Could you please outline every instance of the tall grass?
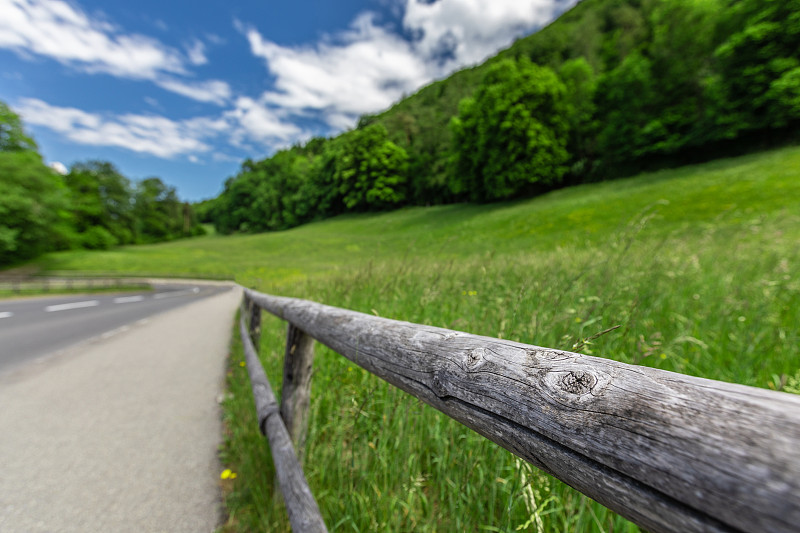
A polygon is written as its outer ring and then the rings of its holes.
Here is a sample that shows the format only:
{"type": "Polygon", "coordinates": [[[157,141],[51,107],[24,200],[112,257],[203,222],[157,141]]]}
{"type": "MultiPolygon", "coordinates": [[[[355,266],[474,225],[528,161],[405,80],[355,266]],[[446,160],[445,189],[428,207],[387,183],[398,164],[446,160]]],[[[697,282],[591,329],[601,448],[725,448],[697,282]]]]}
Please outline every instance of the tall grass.
{"type": "MultiPolygon", "coordinates": [[[[800,281],[791,274],[800,257],[797,246],[782,238],[800,225],[799,218],[786,213],[773,219],[743,220],[740,227],[726,227],[722,222],[701,232],[677,231],[666,236],[648,228],[647,215],[634,220],[626,230],[598,245],[537,253],[486,254],[458,262],[429,260],[367,266],[353,272],[305,282],[298,290],[327,303],[406,320],[565,349],[614,325],[623,326],[584,345],[582,352],[693,375],[763,387],[779,387],[800,370],[800,281]]],[[[331,528],[346,531],[451,531],[474,530],[609,531],[633,529],[630,524],[549,477],[526,467],[509,454],[322,347],[317,354],[307,459],[309,481],[331,528]]],[[[270,377],[279,381],[284,337],[283,323],[265,321],[262,348],[270,377]]],[[[260,517],[237,530],[257,530],[284,520],[285,511],[268,499],[260,517]]],[[[252,448],[235,451],[231,440],[227,459],[235,465],[239,457],[266,456],[263,442],[254,438],[252,448]]],[[[246,401],[230,400],[228,410],[253,410],[245,387],[246,401]]],[[[244,371],[233,374],[231,382],[238,382],[244,371]]]]}
{"type": "MultiPolygon", "coordinates": [[[[528,201],[494,206],[454,206],[350,217],[276,234],[230,238],[219,237],[93,255],[67,254],[48,257],[50,268],[107,269],[116,256],[131,270],[234,273],[241,283],[272,293],[301,297],[382,316],[568,350],[580,347],[579,351],[630,363],[759,387],[800,389],[800,279],[800,149],[790,149],[567,190],[528,201]],[[619,325],[617,329],[592,339],[598,333],[619,325]]],[[[338,531],[634,531],[637,527],[321,346],[317,348],[305,472],[330,529],[338,531]]],[[[225,531],[288,531],[285,511],[275,495],[274,474],[265,442],[258,432],[240,346],[235,342],[229,365],[229,394],[224,404],[227,433],[221,457],[239,476],[226,482],[229,518],[225,531]]],[[[286,325],[265,316],[260,352],[271,380],[279,390],[286,325]]]]}

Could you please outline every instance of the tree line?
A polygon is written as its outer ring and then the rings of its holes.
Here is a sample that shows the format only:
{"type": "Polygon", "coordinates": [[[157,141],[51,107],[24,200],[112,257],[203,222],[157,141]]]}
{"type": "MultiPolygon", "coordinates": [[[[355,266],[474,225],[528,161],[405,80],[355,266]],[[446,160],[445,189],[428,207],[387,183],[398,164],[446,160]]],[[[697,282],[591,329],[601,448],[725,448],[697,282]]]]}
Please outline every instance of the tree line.
{"type": "Polygon", "coordinates": [[[381,114],[364,116],[355,129],[333,138],[316,138],[258,161],[246,160],[218,197],[198,206],[199,215],[223,233],[277,230],[344,213],[466,201],[487,202],[529,196],[560,186],[614,178],[643,170],[730,155],[799,137],[800,115],[800,0],[584,0],[545,29],[522,39],[482,65],[455,73],[449,78],[430,85],[381,114]]]}
{"type": "Polygon", "coordinates": [[[21,120],[5,103],[0,102],[0,266],[7,266],[27,260],[50,251],[74,249],[107,249],[117,245],[158,242],[203,233],[191,205],[180,201],[174,189],[155,176],[133,183],[110,163],[105,161],[76,162],[64,176],[45,164],[33,139],[25,133],[21,120]]]}

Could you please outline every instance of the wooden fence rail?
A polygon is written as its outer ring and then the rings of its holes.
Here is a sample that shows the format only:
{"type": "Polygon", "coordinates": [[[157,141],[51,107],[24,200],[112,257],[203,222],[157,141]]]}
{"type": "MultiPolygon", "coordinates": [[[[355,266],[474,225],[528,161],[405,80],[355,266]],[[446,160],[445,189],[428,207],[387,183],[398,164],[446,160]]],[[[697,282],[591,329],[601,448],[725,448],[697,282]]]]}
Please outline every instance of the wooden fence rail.
{"type": "MultiPolygon", "coordinates": [[[[709,380],[577,354],[439,328],[386,319],[303,300],[272,296],[245,289],[245,301],[289,322],[291,342],[293,329],[322,343],[358,365],[425,402],[646,529],[653,532],[732,531],[797,531],[800,526],[800,396],[709,380]]],[[[248,357],[248,367],[258,362],[253,352],[248,357]]],[[[310,372],[310,358],[301,366],[310,372]]],[[[270,415],[278,408],[266,408],[270,415]]]]}
{"type": "Polygon", "coordinates": [[[318,507],[309,488],[286,427],[279,413],[279,407],[250,337],[249,337],[243,314],[240,323],[240,332],[243,343],[247,368],[254,396],[259,424],[262,434],[267,436],[272,453],[278,479],[293,531],[319,533],[327,532],[318,507]]]}

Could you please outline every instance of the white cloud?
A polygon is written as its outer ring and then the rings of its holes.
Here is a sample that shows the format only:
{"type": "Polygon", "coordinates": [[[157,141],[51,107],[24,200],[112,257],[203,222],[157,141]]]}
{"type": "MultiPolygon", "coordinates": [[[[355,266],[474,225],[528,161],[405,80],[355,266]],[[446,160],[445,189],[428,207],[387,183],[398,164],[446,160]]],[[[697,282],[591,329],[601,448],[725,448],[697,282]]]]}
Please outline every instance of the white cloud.
{"type": "Polygon", "coordinates": [[[96,17],[91,17],[77,7],[63,0],[0,0],[0,48],[12,49],[23,55],[35,54],[51,58],[67,66],[92,73],[103,73],[131,79],[153,81],[165,89],[202,102],[220,103],[229,97],[230,90],[223,81],[191,82],[177,81],[175,77],[188,75],[186,64],[200,65],[206,62],[203,42],[197,41],[187,50],[187,56],[155,39],[141,35],[124,33],[111,24],[96,17]]]}
{"type": "Polygon", "coordinates": [[[163,72],[179,73],[184,71],[180,55],[157,41],[144,36],[122,34],[106,22],[91,18],[79,9],[64,1],[58,0],[1,0],[0,5],[0,46],[50,57],[64,64],[74,65],[93,72],[102,72],[135,79],[151,79],[163,72]]]}
{"type": "Polygon", "coordinates": [[[233,143],[241,145],[246,137],[273,145],[278,145],[292,142],[303,136],[303,130],[283,116],[281,110],[269,106],[248,97],[241,97],[236,100],[234,109],[226,113],[226,117],[236,122],[239,127],[232,137],[233,143]]]}
{"type": "MultiPolygon", "coordinates": [[[[155,115],[118,115],[91,113],[70,107],[55,107],[36,99],[24,99],[19,110],[27,122],[58,131],[71,141],[93,145],[116,146],[161,157],[190,156],[209,151],[211,139],[223,138],[239,148],[255,144],[261,149],[279,148],[310,137],[307,124],[323,122],[331,134],[353,126],[358,116],[383,110],[404,95],[459,68],[479,62],[526,33],[551,20],[553,15],[576,0],[384,0],[396,8],[402,31],[381,24],[376,14],[363,13],[354,19],[349,29],[303,47],[282,46],[264,37],[255,27],[236,22],[237,29],[247,38],[252,53],[263,60],[275,83],[260,95],[237,95],[226,81],[193,79],[191,67],[207,64],[206,46],[220,45],[222,38],[208,33],[200,40],[186,41],[181,51],[150,37],[127,33],[99,16],[87,14],[69,0],[0,0],[0,48],[15,50],[24,57],[35,55],[46,56],[74,69],[148,81],[168,91],[198,101],[227,107],[219,118],[173,120],[155,115]]],[[[159,106],[155,99],[145,99],[152,106],[159,106]]]]}
{"type": "Polygon", "coordinates": [[[172,78],[165,78],[154,81],[157,85],[165,89],[200,102],[213,103],[219,105],[225,104],[231,98],[231,90],[229,85],[225,82],[217,80],[211,80],[203,82],[187,82],[172,78]]]}
{"type": "Polygon", "coordinates": [[[67,168],[63,163],[58,161],[53,161],[55,162],[51,162],[48,166],[58,173],[62,175],[66,175],[68,173],[68,169],[67,168]]]}
{"type": "Polygon", "coordinates": [[[187,47],[187,51],[188,57],[190,61],[193,65],[203,65],[209,62],[205,54],[205,46],[203,42],[196,39],[191,45],[187,47]]]}
{"type": "Polygon", "coordinates": [[[375,25],[371,16],[363,15],[354,22],[352,30],[343,36],[343,42],[338,44],[323,43],[314,49],[289,49],[263,40],[253,31],[247,33],[254,53],[266,60],[271,71],[277,75],[276,91],[268,95],[267,101],[292,109],[322,109],[336,117],[343,115],[357,115],[386,106],[407,91],[414,89],[427,78],[426,66],[410,53],[407,43],[400,38],[375,25]]]}
{"type": "Polygon", "coordinates": [[[441,0],[431,3],[414,0],[406,0],[405,14],[403,18],[403,27],[420,37],[414,41],[414,49],[417,54],[429,61],[441,60],[439,70],[443,74],[453,69],[481,62],[499,50],[511,44],[514,38],[527,33],[551,20],[558,10],[566,7],[575,1],[543,0],[441,0]]]}
{"type": "Polygon", "coordinates": [[[312,117],[322,120],[336,132],[353,126],[358,116],[385,109],[404,95],[413,92],[426,83],[467,65],[478,63],[511,43],[516,38],[550,21],[558,11],[576,0],[440,0],[433,2],[404,0],[403,29],[413,39],[406,39],[379,25],[373,14],[365,13],[356,18],[348,31],[329,37],[311,47],[285,47],[265,39],[255,28],[236,22],[237,28],[247,37],[253,54],[263,59],[275,79],[274,89],[265,92],[260,99],[264,104],[283,108],[283,121],[293,117],[312,117]]]}
{"type": "Polygon", "coordinates": [[[360,115],[385,108],[404,94],[413,90],[429,79],[430,75],[424,62],[414,55],[406,41],[375,24],[372,15],[364,14],[355,20],[350,31],[338,36],[338,42],[323,42],[314,47],[304,48],[284,47],[264,39],[257,30],[250,28],[245,29],[253,54],[264,59],[269,69],[276,78],[274,90],[266,92],[261,99],[266,103],[280,107],[295,115],[318,114],[329,126],[340,130],[353,125],[354,120],[360,115]]]}
{"type": "Polygon", "coordinates": [[[229,129],[229,125],[224,119],[198,118],[181,121],[175,121],[155,115],[139,115],[129,114],[112,116],[90,113],[74,108],[52,106],[38,99],[22,99],[15,108],[26,123],[45,127],[62,134],[68,139],[81,144],[118,147],[163,158],[170,158],[179,155],[206,152],[212,149],[204,140],[215,137],[229,129]]]}

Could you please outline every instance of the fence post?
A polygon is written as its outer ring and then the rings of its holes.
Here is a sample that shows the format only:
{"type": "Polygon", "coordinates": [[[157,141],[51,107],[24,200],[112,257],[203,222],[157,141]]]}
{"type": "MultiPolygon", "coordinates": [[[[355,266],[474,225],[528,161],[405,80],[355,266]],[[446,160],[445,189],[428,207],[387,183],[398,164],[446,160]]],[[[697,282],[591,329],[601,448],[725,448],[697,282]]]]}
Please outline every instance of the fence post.
{"type": "Polygon", "coordinates": [[[248,331],[252,341],[252,342],[258,352],[260,346],[261,324],[261,307],[257,305],[254,301],[248,298],[247,301],[246,307],[249,318],[248,323],[248,331]]]}
{"type": "Polygon", "coordinates": [[[302,462],[307,432],[309,407],[310,403],[310,391],[314,353],[314,339],[289,322],[288,324],[280,412],[296,450],[298,457],[302,462]]]}
{"type": "MultiPolygon", "coordinates": [[[[296,532],[323,533],[327,531],[318,506],[311,492],[287,430],[283,421],[279,414],[279,409],[275,397],[255,348],[249,338],[244,314],[242,312],[239,329],[254,398],[260,430],[268,438],[276,471],[276,485],[280,490],[274,492],[274,498],[285,502],[292,530],[296,532]]],[[[248,298],[242,307],[249,307],[250,302],[248,298]]]]}

